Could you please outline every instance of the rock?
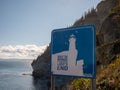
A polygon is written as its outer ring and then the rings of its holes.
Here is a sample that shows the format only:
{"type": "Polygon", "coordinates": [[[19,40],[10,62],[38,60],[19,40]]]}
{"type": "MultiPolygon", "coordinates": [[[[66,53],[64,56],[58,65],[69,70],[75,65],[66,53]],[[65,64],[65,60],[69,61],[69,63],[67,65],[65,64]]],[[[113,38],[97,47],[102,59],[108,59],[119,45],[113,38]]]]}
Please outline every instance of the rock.
{"type": "Polygon", "coordinates": [[[32,74],[30,73],[24,73],[21,75],[32,76],[32,74]]]}
{"type": "Polygon", "coordinates": [[[32,65],[31,63],[33,70],[33,76],[35,77],[44,78],[42,77],[46,78],[50,77],[50,64],[49,66],[50,58],[50,51],[48,46],[44,53],[40,56],[38,56],[38,58],[32,62],[32,65]]]}

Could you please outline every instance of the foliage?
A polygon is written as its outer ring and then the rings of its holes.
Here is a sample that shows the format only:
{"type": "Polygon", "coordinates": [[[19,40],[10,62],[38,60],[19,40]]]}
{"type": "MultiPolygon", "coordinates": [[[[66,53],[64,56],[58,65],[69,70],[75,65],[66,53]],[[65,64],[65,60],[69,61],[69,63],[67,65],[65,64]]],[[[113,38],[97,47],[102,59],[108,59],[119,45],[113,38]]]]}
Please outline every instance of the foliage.
{"type": "Polygon", "coordinates": [[[86,79],[80,78],[82,79],[74,79],[72,83],[74,90],[89,90],[90,86],[90,79],[86,79]]]}
{"type": "Polygon", "coordinates": [[[103,69],[101,69],[101,73],[98,75],[97,76],[97,89],[100,90],[109,90],[110,89],[115,90],[119,90],[120,88],[120,76],[119,78],[120,74],[120,57],[119,57],[115,60],[105,68],[103,69]]]}
{"type": "MultiPolygon", "coordinates": [[[[105,68],[103,68],[99,71],[102,73],[97,74],[96,82],[97,84],[97,90],[120,90],[120,76],[119,78],[120,74],[120,57],[116,57],[118,58],[116,59],[105,68]]],[[[86,79],[80,78],[82,79],[74,79],[72,83],[73,87],[73,90],[90,90],[90,79],[86,79]]]]}

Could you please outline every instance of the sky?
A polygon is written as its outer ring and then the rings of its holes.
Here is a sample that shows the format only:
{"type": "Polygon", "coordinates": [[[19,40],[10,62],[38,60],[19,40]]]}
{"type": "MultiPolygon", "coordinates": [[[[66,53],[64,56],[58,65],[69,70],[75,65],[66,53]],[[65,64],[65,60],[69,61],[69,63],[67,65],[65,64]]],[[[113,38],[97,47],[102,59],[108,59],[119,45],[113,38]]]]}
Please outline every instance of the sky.
{"type": "MultiPolygon", "coordinates": [[[[15,48],[18,46],[26,47],[26,45],[29,45],[37,47],[44,46],[49,44],[51,40],[51,31],[55,29],[64,28],[68,27],[73,25],[75,21],[79,19],[82,15],[90,9],[94,7],[95,9],[96,5],[102,0],[0,0],[0,50],[2,49],[4,52],[3,47],[6,49],[10,46],[14,48],[15,48]]],[[[3,54],[2,51],[0,51],[0,57],[0,58],[5,57],[7,57],[7,55],[3,54]]],[[[40,50],[39,53],[41,52],[40,50]]]]}

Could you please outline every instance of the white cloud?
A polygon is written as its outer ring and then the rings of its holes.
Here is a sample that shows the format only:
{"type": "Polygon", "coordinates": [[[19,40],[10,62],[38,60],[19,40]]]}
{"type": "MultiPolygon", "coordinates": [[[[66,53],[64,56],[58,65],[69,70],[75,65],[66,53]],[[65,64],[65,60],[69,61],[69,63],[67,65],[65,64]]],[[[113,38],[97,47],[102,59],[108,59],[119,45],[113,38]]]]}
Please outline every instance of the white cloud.
{"type": "Polygon", "coordinates": [[[38,55],[42,54],[48,45],[41,46],[33,45],[18,45],[14,46],[10,45],[8,46],[0,46],[0,58],[7,59],[11,58],[24,59],[33,59],[37,58],[38,55]]]}

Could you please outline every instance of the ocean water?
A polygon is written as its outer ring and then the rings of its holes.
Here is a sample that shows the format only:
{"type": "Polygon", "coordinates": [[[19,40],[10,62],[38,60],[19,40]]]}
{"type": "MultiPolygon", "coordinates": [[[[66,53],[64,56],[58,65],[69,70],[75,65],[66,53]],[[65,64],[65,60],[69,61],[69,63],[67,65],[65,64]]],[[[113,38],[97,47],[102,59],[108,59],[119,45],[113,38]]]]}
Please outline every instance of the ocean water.
{"type": "Polygon", "coordinates": [[[13,59],[8,60],[0,59],[0,90],[48,90],[46,85],[45,82],[45,81],[40,80],[36,79],[30,75],[29,74],[33,73],[32,72],[31,62],[33,61],[29,60],[14,60],[16,59],[12,60],[13,59]],[[23,74],[27,74],[27,75],[23,75],[23,74]]]}

